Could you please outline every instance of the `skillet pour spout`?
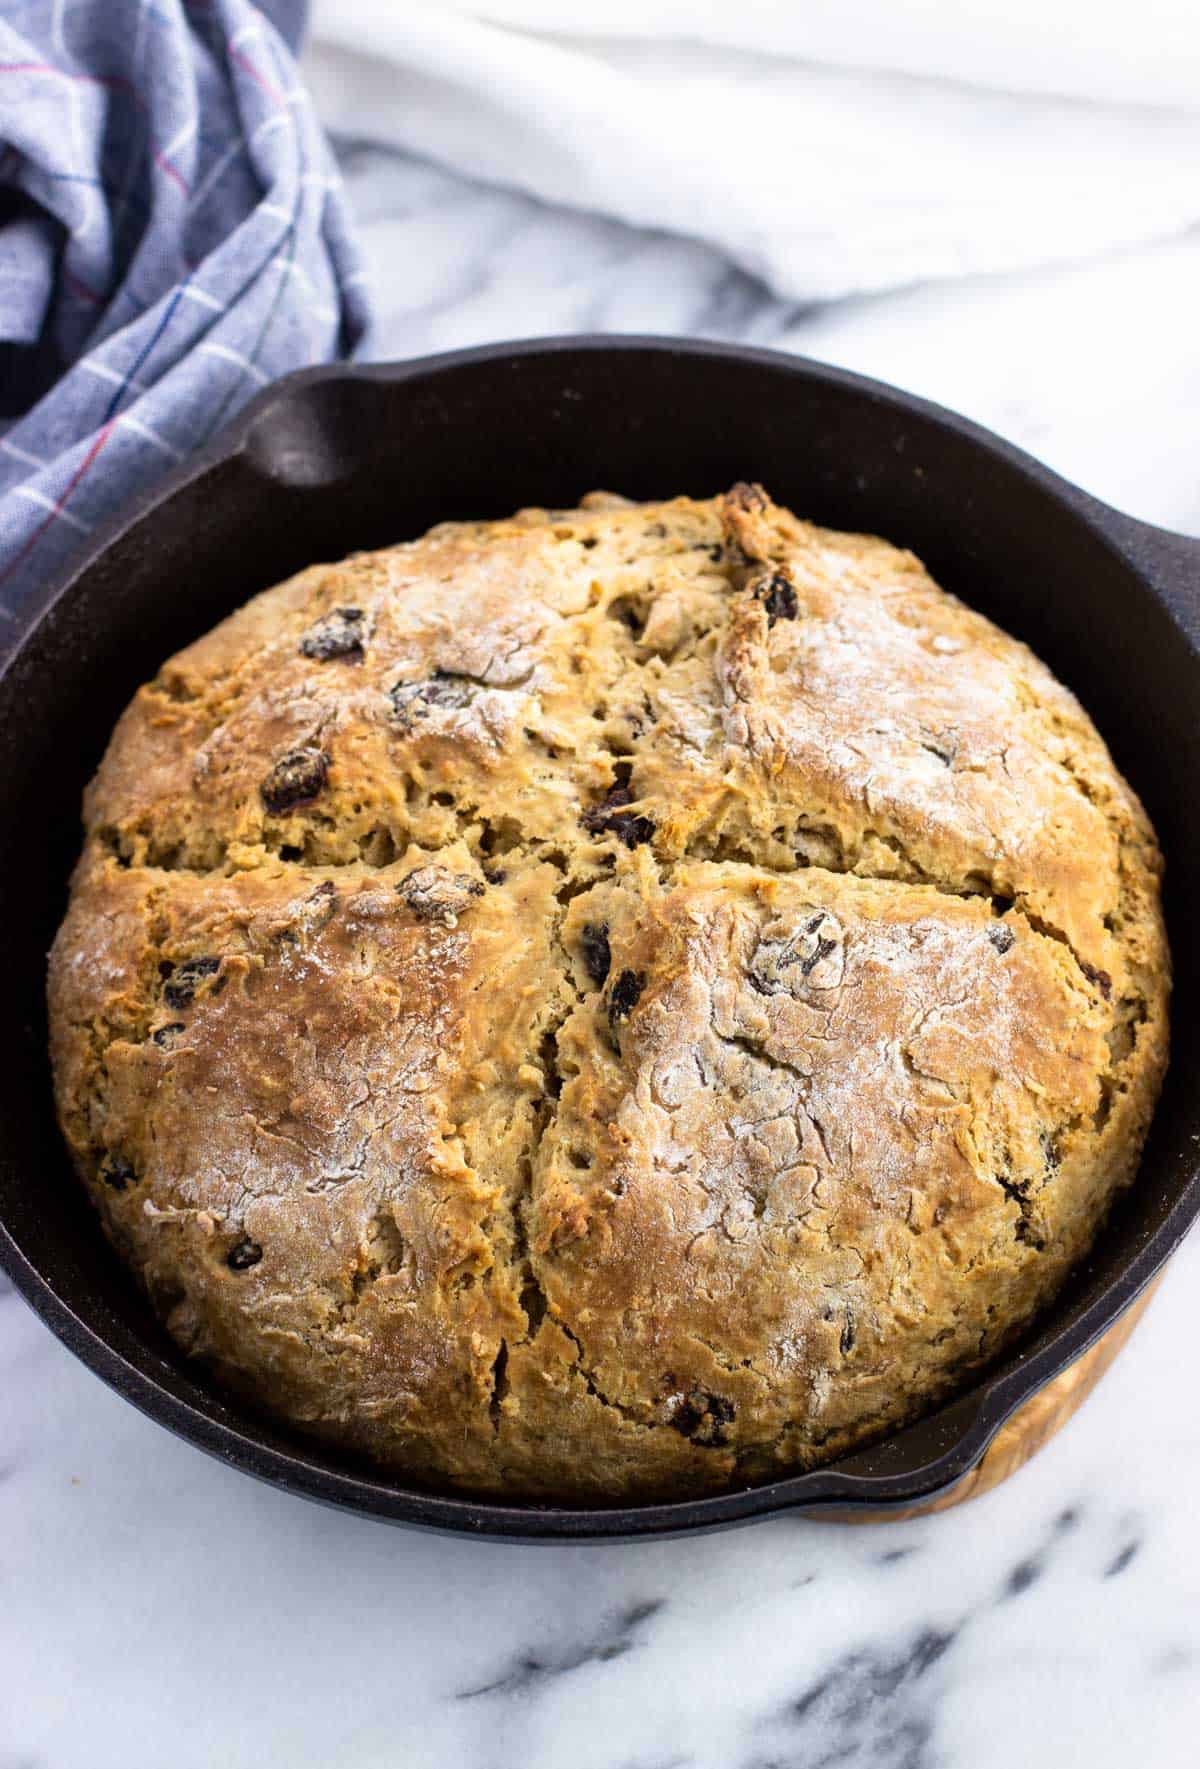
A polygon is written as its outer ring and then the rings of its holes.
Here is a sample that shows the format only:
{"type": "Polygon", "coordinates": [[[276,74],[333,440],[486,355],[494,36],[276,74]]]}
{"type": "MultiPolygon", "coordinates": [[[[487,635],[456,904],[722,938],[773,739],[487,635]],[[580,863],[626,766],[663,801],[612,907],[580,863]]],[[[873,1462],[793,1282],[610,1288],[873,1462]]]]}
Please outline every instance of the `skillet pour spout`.
{"type": "Polygon", "coordinates": [[[662,1536],[743,1522],[784,1509],[807,1513],[899,1510],[948,1492],[975,1466],[1006,1419],[1106,1333],[1161,1268],[1200,1211],[1200,1094],[1186,1083],[1200,1061],[1200,822],[1194,812],[1200,755],[1200,545],[1115,512],[977,426],[894,389],[801,359],[735,346],[645,338],[565,338],[472,350],[406,363],[305,370],[266,389],[231,426],[118,519],[26,615],[0,670],[0,925],[11,931],[0,1097],[0,1259],[30,1303],[77,1355],[130,1401],[198,1446],[289,1491],[408,1525],[527,1540],[662,1536]],[[78,841],[78,801],[121,707],[164,658],[259,591],[312,562],[391,543],[447,519],[506,514],[525,504],[568,506],[597,485],[637,498],[710,493],[740,480],[760,480],[790,509],[834,528],[877,533],[920,554],[937,581],[1028,643],[1085,704],[1156,824],[1168,861],[1165,907],[1176,972],[1173,1063],[1137,1178],[1056,1304],[1013,1351],[940,1411],[839,1463],[764,1486],[671,1503],[583,1508],[504,1504],[419,1489],[290,1436],[212,1387],[171,1345],[105,1242],[58,1139],[46,1060],[43,959],[61,915],[78,841]]]}

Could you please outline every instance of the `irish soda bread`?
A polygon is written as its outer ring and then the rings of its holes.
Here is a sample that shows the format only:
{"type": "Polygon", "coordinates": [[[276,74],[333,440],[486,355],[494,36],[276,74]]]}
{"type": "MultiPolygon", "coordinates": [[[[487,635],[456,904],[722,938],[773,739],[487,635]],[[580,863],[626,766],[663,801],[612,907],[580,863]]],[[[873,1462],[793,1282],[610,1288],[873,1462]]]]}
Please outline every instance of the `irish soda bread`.
{"type": "Polygon", "coordinates": [[[49,972],[58,1110],[75,1162],[112,1236],[180,1345],[277,1418],[424,1482],[531,1498],[597,1499],[706,1491],[829,1460],[929,1408],[1026,1325],[1087,1248],[1113,1192],[1131,1179],[1165,1065],[1167,972],[1154,833],[1084,712],[1029,651],[939,589],[913,557],[878,540],[816,529],[742,484],[720,499],[641,506],[597,493],[576,509],[441,526],[419,541],[309,570],[258,598],[164,666],[123,715],[86,801],[87,840],[49,972]]]}

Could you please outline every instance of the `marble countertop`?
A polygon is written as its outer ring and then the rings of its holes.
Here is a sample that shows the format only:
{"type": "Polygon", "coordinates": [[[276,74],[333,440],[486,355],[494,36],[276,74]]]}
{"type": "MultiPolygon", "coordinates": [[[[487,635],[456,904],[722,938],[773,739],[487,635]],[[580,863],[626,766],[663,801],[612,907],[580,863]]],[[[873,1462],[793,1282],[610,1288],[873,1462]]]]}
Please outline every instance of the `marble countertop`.
{"type": "MultiPolygon", "coordinates": [[[[1200,1240],[1184,1246],[1127,1350],[1075,1419],[1024,1472],[980,1501],[927,1521],[854,1528],[782,1518],[722,1536],[652,1545],[524,1548],[422,1536],[324,1511],[226,1470],[143,1418],[74,1361],[0,1279],[0,1769],[566,1769],[1010,1769],[1124,1769],[1132,1760],[1162,1769],[1194,1765],[1200,1676],[1200,1423],[1191,1353],[1200,1240]]],[[[345,146],[342,157],[380,288],[378,354],[402,356],[497,338],[586,329],[689,333],[770,343],[878,375],[970,413],[1116,505],[1168,526],[1200,533],[1196,413],[1200,408],[1200,236],[1055,273],[943,285],[813,309],[784,305],[701,246],[539,206],[364,147],[345,146]]]]}

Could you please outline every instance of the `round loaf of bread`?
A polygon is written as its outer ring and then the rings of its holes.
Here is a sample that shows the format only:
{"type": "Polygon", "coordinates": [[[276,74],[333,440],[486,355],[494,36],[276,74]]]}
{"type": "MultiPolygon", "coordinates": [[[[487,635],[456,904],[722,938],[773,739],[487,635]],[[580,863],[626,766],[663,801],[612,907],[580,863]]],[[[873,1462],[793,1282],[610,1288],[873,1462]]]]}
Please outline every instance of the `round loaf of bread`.
{"type": "Polygon", "coordinates": [[[1087,1250],[1115,1192],[1132,1179],[1166,1062],[1168,970],[1153,830],[1080,705],[1026,649],[934,584],[914,557],[879,540],[817,529],[742,484],[720,499],[641,505],[594,493],[577,509],[439,526],[420,540],[308,570],[259,597],[164,666],[124,713],[86,799],[86,842],[49,969],[57,1106],[71,1154],[110,1234],[178,1343],[256,1407],[421,1484],[567,1502],[708,1492],[828,1461],[928,1410],[1015,1338],[1087,1250]]]}

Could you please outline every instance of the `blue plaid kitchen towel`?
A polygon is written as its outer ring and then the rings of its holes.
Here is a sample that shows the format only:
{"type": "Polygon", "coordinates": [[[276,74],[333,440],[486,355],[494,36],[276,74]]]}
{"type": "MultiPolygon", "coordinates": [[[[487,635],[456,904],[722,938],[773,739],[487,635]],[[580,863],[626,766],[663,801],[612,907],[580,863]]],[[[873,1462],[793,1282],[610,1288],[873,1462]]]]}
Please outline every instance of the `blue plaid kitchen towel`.
{"type": "Polygon", "coordinates": [[[6,0],[0,11],[0,616],[0,641],[30,594],[131,493],[198,446],[261,386],[284,371],[351,352],[364,336],[368,308],[337,173],[292,58],[303,21],[303,0],[6,0]]]}

